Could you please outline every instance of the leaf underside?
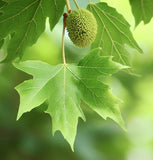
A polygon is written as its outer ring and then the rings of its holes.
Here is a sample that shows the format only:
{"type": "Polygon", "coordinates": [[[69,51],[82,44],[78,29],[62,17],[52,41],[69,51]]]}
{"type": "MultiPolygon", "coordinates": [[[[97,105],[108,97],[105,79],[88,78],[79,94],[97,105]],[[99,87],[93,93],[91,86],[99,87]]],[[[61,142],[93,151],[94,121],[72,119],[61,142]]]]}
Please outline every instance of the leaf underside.
{"type": "Polygon", "coordinates": [[[142,52],[138,45],[134,39],[130,30],[130,26],[128,23],[121,14],[118,13],[114,8],[110,7],[105,3],[103,3],[101,2],[96,4],[90,3],[89,4],[87,8],[87,9],[93,13],[97,21],[98,27],[97,35],[95,40],[93,44],[92,43],[92,48],[102,47],[103,55],[109,55],[113,56],[115,61],[127,66],[131,66],[130,59],[130,54],[125,47],[125,44],[139,51],[140,52],[142,52]]]}
{"type": "Polygon", "coordinates": [[[136,27],[142,20],[144,23],[145,24],[149,23],[153,16],[153,1],[151,0],[130,0],[130,3],[132,8],[132,12],[135,18],[136,27]]]}
{"type": "Polygon", "coordinates": [[[61,0],[8,0],[8,4],[6,5],[5,6],[2,2],[4,1],[0,1],[0,41],[9,35],[11,35],[11,38],[7,48],[8,52],[7,56],[4,62],[10,61],[17,57],[22,57],[23,52],[27,46],[30,46],[34,44],[42,33],[44,32],[45,28],[45,26],[46,18],[49,17],[50,25],[51,30],[52,30],[58,21],[62,14],[65,5],[65,1],[61,0]]]}
{"type": "Polygon", "coordinates": [[[15,63],[15,67],[31,75],[33,75],[33,79],[24,82],[18,86],[16,88],[20,96],[20,103],[18,115],[18,119],[24,113],[30,111],[34,108],[40,105],[47,100],[48,102],[48,109],[45,111],[50,114],[52,118],[52,122],[53,134],[58,130],[60,130],[64,137],[70,144],[73,149],[74,142],[75,138],[77,129],[78,118],[80,117],[85,120],[85,118],[81,108],[80,107],[80,100],[83,100],[92,110],[96,112],[105,119],[108,117],[112,119],[118,123],[124,128],[124,124],[122,120],[118,106],[119,101],[116,97],[111,94],[109,86],[99,79],[99,76],[103,76],[107,77],[125,67],[117,63],[113,62],[110,57],[102,57],[100,48],[92,50],[78,65],[72,65],[68,64],[66,65],[60,64],[56,66],[52,66],[46,63],[38,61],[27,61],[23,62],[15,63]]]}

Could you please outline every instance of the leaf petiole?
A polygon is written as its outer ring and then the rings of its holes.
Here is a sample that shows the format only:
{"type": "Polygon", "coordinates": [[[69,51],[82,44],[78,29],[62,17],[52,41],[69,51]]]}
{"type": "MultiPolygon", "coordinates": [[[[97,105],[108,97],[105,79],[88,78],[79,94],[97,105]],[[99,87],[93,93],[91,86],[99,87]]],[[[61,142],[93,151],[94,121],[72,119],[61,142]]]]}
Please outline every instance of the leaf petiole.
{"type": "Polygon", "coordinates": [[[68,13],[72,12],[71,11],[70,3],[69,0],[66,0],[67,10],[68,13]]]}
{"type": "Polygon", "coordinates": [[[64,13],[63,16],[63,27],[62,40],[62,54],[63,60],[63,64],[66,64],[65,53],[64,41],[64,37],[65,33],[66,23],[67,13],[64,13]]]}
{"type": "Polygon", "coordinates": [[[80,8],[76,0],[74,0],[74,2],[77,8],[80,9],[80,8]]]}

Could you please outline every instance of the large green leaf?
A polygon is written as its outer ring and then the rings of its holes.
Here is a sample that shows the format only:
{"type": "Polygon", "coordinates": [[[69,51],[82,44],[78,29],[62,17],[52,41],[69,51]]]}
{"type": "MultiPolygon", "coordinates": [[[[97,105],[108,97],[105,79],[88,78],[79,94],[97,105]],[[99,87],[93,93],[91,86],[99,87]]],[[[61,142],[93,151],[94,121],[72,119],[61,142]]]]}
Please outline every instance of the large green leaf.
{"type": "Polygon", "coordinates": [[[98,25],[98,29],[96,38],[93,44],[92,43],[92,48],[94,48],[101,47],[103,51],[103,55],[109,55],[114,56],[114,60],[122,64],[129,66],[131,65],[130,62],[130,58],[129,53],[126,49],[124,44],[128,45],[133,48],[138,50],[138,51],[142,52],[138,45],[134,39],[130,30],[130,26],[123,16],[118,13],[114,8],[110,7],[105,3],[101,3],[101,2],[96,4],[90,3],[89,4],[87,8],[87,9],[93,13],[97,21],[98,25]]]}
{"type": "Polygon", "coordinates": [[[153,0],[130,0],[130,2],[132,9],[133,14],[135,18],[136,26],[142,21],[144,21],[145,24],[149,23],[151,19],[153,16],[153,0]]]}
{"type": "Polygon", "coordinates": [[[52,118],[53,126],[53,134],[56,130],[60,130],[65,138],[70,144],[72,149],[75,138],[77,128],[78,118],[80,117],[85,119],[82,111],[80,107],[80,101],[81,99],[85,102],[95,111],[101,116],[105,119],[108,117],[119,123],[124,129],[124,125],[120,113],[118,106],[118,99],[111,94],[110,89],[104,82],[99,79],[100,76],[104,76],[106,77],[118,71],[124,67],[121,65],[112,61],[110,57],[104,57],[100,56],[101,49],[95,49],[88,54],[77,66],[75,65],[65,64],[67,65],[60,64],[56,66],[52,66],[46,63],[38,61],[28,61],[16,63],[15,66],[19,69],[29,74],[33,75],[33,79],[24,82],[18,86],[16,88],[20,96],[20,103],[18,115],[18,119],[25,112],[29,111],[43,103],[44,101],[48,100],[48,109],[45,111],[50,114],[52,118]]]}
{"type": "Polygon", "coordinates": [[[15,58],[16,57],[21,57],[25,48],[34,44],[39,37],[41,35],[45,28],[46,17],[50,17],[50,23],[51,29],[53,29],[62,14],[65,3],[65,1],[61,0],[13,0],[9,0],[7,5],[3,6],[0,10],[0,40],[4,38],[9,35],[11,35],[11,39],[8,46],[8,54],[5,60],[5,61],[9,61],[15,58]]]}

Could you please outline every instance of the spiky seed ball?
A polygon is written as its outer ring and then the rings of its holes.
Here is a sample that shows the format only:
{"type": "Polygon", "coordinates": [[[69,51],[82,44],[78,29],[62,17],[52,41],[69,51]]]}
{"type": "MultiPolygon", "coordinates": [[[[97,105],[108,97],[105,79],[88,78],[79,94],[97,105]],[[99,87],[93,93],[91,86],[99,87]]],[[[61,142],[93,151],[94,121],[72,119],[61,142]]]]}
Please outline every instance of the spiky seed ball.
{"type": "Polygon", "coordinates": [[[72,10],[70,14],[68,16],[66,20],[66,23],[68,34],[70,38],[75,45],[79,47],[85,47],[90,45],[95,39],[97,31],[97,23],[95,18],[91,12],[86,9],[81,8],[81,9],[76,10],[72,10]]]}

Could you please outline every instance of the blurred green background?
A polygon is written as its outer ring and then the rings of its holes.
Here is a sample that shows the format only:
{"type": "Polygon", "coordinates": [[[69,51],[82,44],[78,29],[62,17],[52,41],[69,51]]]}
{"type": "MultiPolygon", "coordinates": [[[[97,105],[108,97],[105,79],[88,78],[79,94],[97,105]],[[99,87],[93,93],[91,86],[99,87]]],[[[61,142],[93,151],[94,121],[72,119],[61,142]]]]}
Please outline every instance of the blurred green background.
{"type": "MultiPolygon", "coordinates": [[[[75,153],[71,151],[70,147],[59,131],[53,137],[51,131],[51,117],[43,112],[46,107],[46,103],[28,113],[25,113],[17,122],[16,119],[19,103],[19,96],[14,89],[15,86],[27,79],[31,78],[31,76],[17,70],[10,64],[0,64],[0,160],[153,160],[153,19],[149,24],[145,25],[142,22],[136,29],[134,26],[134,21],[128,0],[104,0],[111,6],[115,7],[127,20],[131,25],[131,29],[135,38],[145,53],[141,55],[132,50],[131,54],[133,58],[133,63],[136,73],[141,76],[133,76],[124,72],[120,72],[116,74],[109,80],[111,84],[113,93],[124,101],[124,102],[119,105],[127,128],[127,132],[124,132],[117,124],[110,120],[105,121],[95,113],[88,109],[88,107],[83,104],[81,104],[87,119],[86,123],[79,119],[78,130],[75,143],[75,153]]],[[[62,19],[52,32],[50,32],[48,23],[47,25],[45,33],[40,37],[36,44],[31,47],[26,49],[23,60],[32,59],[41,60],[54,65],[62,62],[61,49],[62,19]]],[[[65,42],[66,52],[66,60],[71,63],[77,62],[89,51],[90,47],[83,49],[79,49],[72,44],[66,34],[65,42]]],[[[88,1],[80,1],[80,6],[85,7],[88,1]]],[[[1,57],[5,52],[5,46],[0,51],[1,57]]]]}

